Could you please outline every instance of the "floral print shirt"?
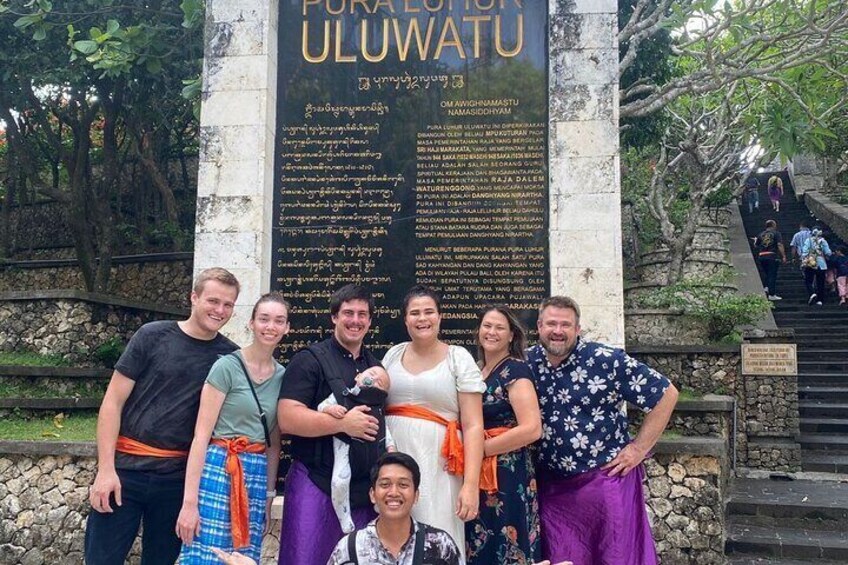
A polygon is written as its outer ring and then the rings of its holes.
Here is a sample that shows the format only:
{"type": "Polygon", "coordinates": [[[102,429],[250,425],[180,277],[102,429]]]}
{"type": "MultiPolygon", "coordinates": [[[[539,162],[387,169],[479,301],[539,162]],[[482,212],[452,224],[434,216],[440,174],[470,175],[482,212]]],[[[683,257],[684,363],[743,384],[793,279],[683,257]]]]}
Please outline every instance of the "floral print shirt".
{"type": "Polygon", "coordinates": [[[587,342],[579,338],[571,354],[557,368],[551,365],[541,344],[531,347],[528,352],[528,362],[534,375],[543,423],[543,433],[538,445],[538,466],[559,476],[566,477],[590,471],[611,461],[630,441],[625,402],[630,402],[647,413],[654,408],[670,385],[666,377],[629,356],[622,350],[598,343],[587,342]]]}
{"type": "MultiPolygon", "coordinates": [[[[413,561],[416,531],[420,528],[424,528],[424,548],[423,563],[427,565],[460,565],[460,555],[457,545],[447,532],[412,520],[412,529],[410,537],[401,549],[396,560],[384,546],[378,536],[376,526],[377,518],[369,523],[366,527],[351,534],[356,536],[356,550],[359,565],[413,565],[413,561]]],[[[327,565],[344,565],[355,562],[350,558],[348,551],[348,535],[339,541],[334,550],[327,565]]]]}

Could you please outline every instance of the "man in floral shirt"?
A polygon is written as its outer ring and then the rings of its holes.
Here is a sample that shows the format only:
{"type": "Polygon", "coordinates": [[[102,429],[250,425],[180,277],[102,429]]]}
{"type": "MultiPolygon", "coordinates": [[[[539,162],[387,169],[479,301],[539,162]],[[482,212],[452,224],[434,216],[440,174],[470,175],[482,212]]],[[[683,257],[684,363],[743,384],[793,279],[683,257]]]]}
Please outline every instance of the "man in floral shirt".
{"type": "Polygon", "coordinates": [[[664,376],[627,355],[623,350],[580,339],[580,308],[572,298],[555,296],[542,301],[538,317],[539,344],[529,350],[528,360],[535,377],[543,424],[543,434],[539,443],[537,469],[543,558],[556,562],[567,559],[580,563],[605,563],[647,565],[658,563],[642,492],[644,472],[641,464],[664,430],[677,400],[678,392],[664,376]],[[626,401],[647,412],[636,439],[629,438],[626,401]]]}

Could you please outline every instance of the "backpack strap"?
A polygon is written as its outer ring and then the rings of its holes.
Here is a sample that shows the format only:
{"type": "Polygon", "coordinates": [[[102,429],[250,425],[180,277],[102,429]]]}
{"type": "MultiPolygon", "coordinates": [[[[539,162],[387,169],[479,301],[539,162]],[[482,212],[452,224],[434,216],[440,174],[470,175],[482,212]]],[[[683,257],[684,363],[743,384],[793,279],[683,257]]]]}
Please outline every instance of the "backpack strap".
{"type": "Polygon", "coordinates": [[[356,530],[347,536],[348,559],[345,564],[355,565],[359,565],[356,544],[356,539],[358,531],[356,530]]]}
{"type": "Polygon", "coordinates": [[[344,380],[328,362],[328,355],[320,349],[321,343],[308,346],[306,349],[317,361],[325,379],[335,397],[338,404],[344,406],[344,401],[347,394],[347,385],[344,380]]]}
{"type": "Polygon", "coordinates": [[[422,524],[418,523],[415,535],[415,543],[413,555],[413,565],[423,565],[424,553],[424,545],[426,534],[425,529],[422,524]]]}

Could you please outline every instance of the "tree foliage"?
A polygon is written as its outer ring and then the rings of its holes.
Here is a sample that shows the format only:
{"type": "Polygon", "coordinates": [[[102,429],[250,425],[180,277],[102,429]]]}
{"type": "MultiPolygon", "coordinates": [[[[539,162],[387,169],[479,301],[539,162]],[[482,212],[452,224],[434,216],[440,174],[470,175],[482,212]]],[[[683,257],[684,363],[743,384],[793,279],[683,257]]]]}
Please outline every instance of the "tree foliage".
{"type": "MultiPolygon", "coordinates": [[[[8,144],[6,186],[6,210],[12,202],[25,202],[44,197],[57,200],[66,206],[76,251],[89,290],[107,289],[111,258],[121,238],[119,232],[147,239],[194,220],[180,210],[175,192],[195,191],[187,161],[196,151],[197,124],[190,102],[182,97],[183,80],[199,76],[202,54],[202,37],[196,26],[200,4],[186,0],[181,11],[172,3],[159,1],[119,4],[111,0],[68,0],[58,4],[45,0],[11,0],[0,5],[0,33],[5,39],[0,45],[0,119],[6,123],[8,144]]],[[[182,242],[171,242],[177,249],[182,242]]],[[[193,203],[193,196],[184,200],[193,203]]]]}
{"type": "Polygon", "coordinates": [[[637,207],[637,220],[641,228],[671,253],[667,279],[671,285],[682,277],[683,263],[707,208],[740,193],[744,179],[742,154],[758,146],[763,164],[779,154],[786,160],[803,151],[844,156],[846,138],[839,135],[848,117],[848,13],[843,0],[624,0],[620,15],[620,105],[622,124],[653,117],[665,127],[652,149],[643,146],[639,152],[653,163],[649,175],[637,175],[623,183],[627,193],[645,198],[637,207]],[[644,64],[656,58],[658,40],[667,56],[663,64],[644,64]]]}

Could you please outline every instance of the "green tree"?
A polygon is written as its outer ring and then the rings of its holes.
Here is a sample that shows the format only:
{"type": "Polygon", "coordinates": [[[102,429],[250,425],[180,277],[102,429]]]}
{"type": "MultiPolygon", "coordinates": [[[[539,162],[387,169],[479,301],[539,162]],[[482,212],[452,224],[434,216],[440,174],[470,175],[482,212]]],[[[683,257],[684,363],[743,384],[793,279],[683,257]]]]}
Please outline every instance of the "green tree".
{"type": "Polygon", "coordinates": [[[6,123],[9,146],[7,165],[19,174],[7,176],[7,191],[19,201],[27,201],[26,195],[48,196],[66,205],[84,281],[90,290],[106,291],[116,239],[116,225],[146,223],[155,213],[150,204],[136,195],[146,185],[158,192],[164,225],[178,226],[180,219],[173,186],[193,190],[185,159],[196,145],[197,125],[191,103],[180,96],[184,79],[198,77],[202,59],[202,37],[197,25],[201,4],[186,0],[178,10],[172,3],[159,1],[121,5],[109,0],[69,0],[56,5],[46,0],[10,1],[0,4],[0,31],[5,39],[0,48],[0,119],[6,123]],[[175,175],[171,169],[175,160],[181,163],[182,174],[175,175]]]}

